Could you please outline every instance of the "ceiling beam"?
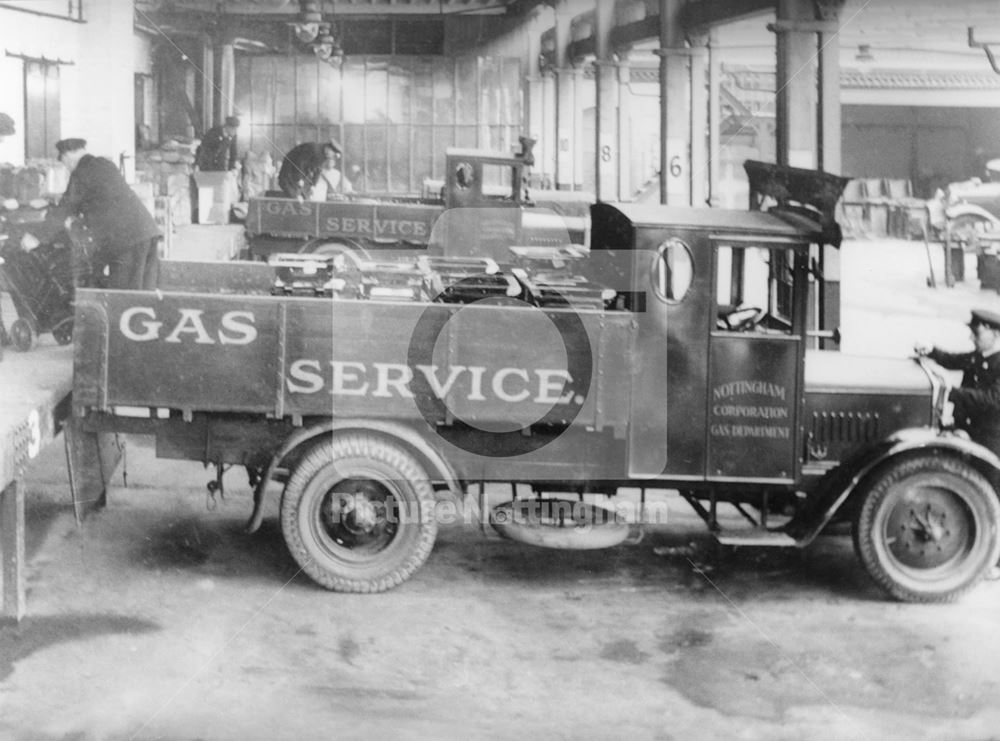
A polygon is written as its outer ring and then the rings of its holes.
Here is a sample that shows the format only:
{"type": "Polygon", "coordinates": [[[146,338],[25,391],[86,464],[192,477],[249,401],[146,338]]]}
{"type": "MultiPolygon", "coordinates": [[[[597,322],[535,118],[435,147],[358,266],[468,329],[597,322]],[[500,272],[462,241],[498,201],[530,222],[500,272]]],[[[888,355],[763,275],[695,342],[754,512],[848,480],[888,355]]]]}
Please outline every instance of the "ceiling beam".
{"type": "Polygon", "coordinates": [[[700,0],[695,2],[690,2],[685,5],[681,13],[681,24],[687,31],[705,30],[728,23],[774,12],[778,0],[700,0]]]}

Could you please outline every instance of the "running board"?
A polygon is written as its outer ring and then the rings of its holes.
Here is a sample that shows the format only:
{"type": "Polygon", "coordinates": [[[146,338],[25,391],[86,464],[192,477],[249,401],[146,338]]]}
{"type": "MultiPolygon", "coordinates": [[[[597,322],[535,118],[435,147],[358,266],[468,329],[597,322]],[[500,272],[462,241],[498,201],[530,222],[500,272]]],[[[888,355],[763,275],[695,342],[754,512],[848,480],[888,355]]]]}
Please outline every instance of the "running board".
{"type": "Polygon", "coordinates": [[[717,533],[715,537],[722,545],[737,546],[789,547],[797,546],[798,542],[791,536],[784,532],[759,529],[735,531],[717,533]]]}

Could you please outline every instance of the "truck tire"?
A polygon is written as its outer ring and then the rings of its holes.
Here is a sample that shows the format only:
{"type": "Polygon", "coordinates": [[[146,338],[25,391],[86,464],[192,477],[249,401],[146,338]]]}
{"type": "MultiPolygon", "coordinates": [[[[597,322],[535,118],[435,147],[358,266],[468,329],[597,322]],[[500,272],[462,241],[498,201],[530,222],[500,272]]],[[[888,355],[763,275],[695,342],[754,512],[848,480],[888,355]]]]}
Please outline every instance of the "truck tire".
{"type": "Polygon", "coordinates": [[[954,457],[929,454],[892,462],[879,473],[867,489],[855,520],[853,533],[855,548],[864,566],[873,579],[892,596],[900,601],[930,603],[953,601],[970,590],[985,576],[1000,557],[1000,539],[998,535],[1000,508],[996,494],[986,479],[967,463],[954,457]]]}
{"type": "Polygon", "coordinates": [[[367,593],[385,591],[402,583],[423,564],[432,549],[438,527],[433,515],[435,498],[426,473],[414,457],[399,445],[371,434],[342,434],[312,447],[296,466],[284,490],[280,510],[282,532],[289,551],[305,573],[322,586],[333,591],[367,593]]]}
{"type": "Polygon", "coordinates": [[[37,329],[32,322],[24,318],[17,318],[11,325],[9,331],[12,342],[16,350],[20,352],[26,352],[31,350],[37,345],[38,335],[37,329]]]}
{"type": "Polygon", "coordinates": [[[624,542],[630,534],[630,526],[613,511],[589,503],[558,499],[523,499],[496,506],[491,512],[490,524],[504,538],[539,547],[568,550],[588,550],[614,547],[624,542]]]}

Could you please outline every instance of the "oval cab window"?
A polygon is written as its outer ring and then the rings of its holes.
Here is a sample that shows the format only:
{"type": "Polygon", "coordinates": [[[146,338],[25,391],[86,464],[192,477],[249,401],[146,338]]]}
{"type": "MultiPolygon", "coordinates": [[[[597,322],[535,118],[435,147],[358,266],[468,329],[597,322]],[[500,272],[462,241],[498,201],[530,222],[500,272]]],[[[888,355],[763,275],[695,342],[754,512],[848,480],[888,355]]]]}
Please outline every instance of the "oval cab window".
{"type": "Polygon", "coordinates": [[[691,285],[693,278],[693,260],[688,246],[678,238],[672,238],[665,241],[658,247],[651,275],[651,279],[654,290],[659,297],[669,303],[677,303],[683,300],[691,285]]]}

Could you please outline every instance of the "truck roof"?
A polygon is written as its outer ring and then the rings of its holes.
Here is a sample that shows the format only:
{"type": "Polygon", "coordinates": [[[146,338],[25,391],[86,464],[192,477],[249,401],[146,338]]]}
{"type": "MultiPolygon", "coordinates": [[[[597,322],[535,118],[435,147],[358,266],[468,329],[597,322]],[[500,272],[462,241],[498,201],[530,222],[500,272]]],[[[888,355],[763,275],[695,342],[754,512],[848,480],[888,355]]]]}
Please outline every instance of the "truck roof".
{"type": "Polygon", "coordinates": [[[811,242],[820,236],[820,226],[802,215],[788,214],[781,217],[769,212],[727,209],[638,204],[623,204],[598,203],[592,206],[593,224],[616,222],[623,218],[634,227],[688,227],[726,233],[759,234],[773,237],[803,239],[811,242]]]}
{"type": "Polygon", "coordinates": [[[515,154],[511,154],[484,149],[447,147],[445,152],[447,157],[452,158],[467,158],[491,164],[514,164],[523,161],[521,156],[515,154]]]}

